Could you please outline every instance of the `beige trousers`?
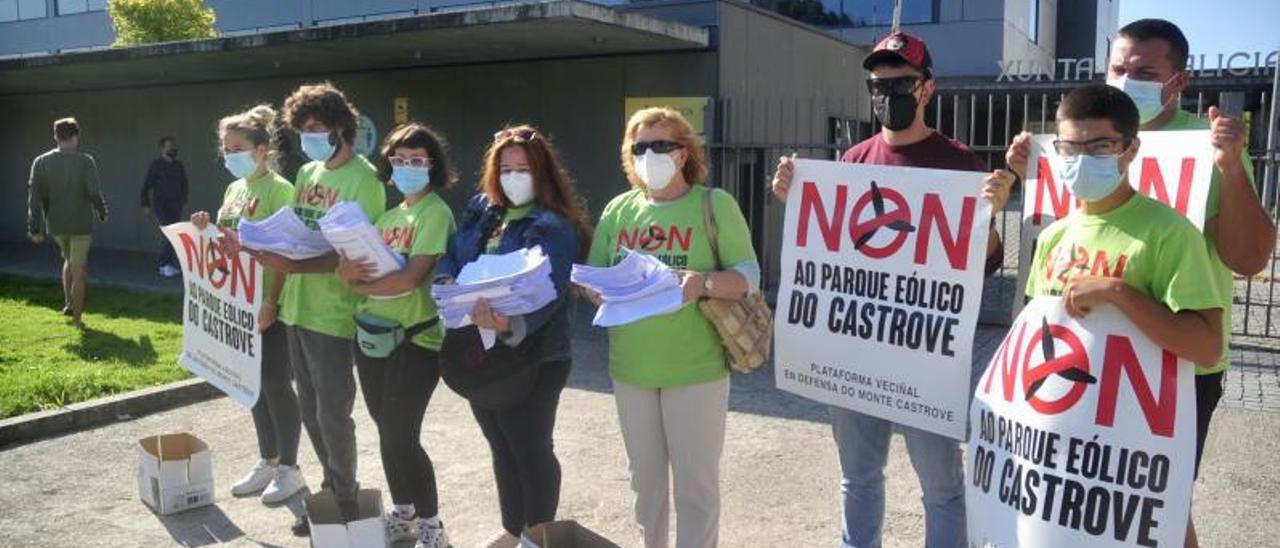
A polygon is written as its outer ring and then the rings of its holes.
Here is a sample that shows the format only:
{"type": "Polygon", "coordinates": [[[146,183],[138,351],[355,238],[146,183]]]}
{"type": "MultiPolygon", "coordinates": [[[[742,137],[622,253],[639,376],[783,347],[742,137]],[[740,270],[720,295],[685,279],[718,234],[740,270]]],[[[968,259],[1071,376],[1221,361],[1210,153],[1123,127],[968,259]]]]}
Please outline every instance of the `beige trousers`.
{"type": "Polygon", "coordinates": [[[660,389],[641,388],[614,380],[614,390],[620,424],[630,465],[632,488],[635,494],[635,514],[645,548],[667,548],[669,544],[670,491],[674,490],[674,503],[676,514],[676,548],[715,548],[718,540],[720,505],[719,468],[724,442],[730,381],[728,376],[720,380],[697,385],[660,389]]]}

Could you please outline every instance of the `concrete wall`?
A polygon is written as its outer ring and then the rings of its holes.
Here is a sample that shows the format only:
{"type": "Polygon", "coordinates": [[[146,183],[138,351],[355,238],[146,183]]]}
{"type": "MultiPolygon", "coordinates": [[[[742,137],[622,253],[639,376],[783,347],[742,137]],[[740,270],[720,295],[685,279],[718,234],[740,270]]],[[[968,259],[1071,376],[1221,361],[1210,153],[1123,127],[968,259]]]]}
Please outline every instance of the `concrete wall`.
{"type": "Polygon", "coordinates": [[[860,66],[868,50],[774,14],[733,3],[721,3],[719,16],[720,56],[720,97],[730,102],[723,141],[731,143],[827,143],[829,117],[869,117],[865,87],[866,71],[860,66]]]}
{"type": "Polygon", "coordinates": [[[316,75],[312,78],[261,80],[0,97],[0,111],[10,113],[5,133],[0,133],[0,239],[19,240],[25,231],[26,180],[31,159],[51,147],[51,120],[74,114],[83,125],[82,149],[96,156],[112,215],[109,223],[98,231],[96,242],[106,247],[150,250],[158,243],[158,232],[141,218],[138,196],[147,165],[156,153],[156,139],[165,133],[177,136],[192,185],[190,208],[215,209],[230,178],[216,155],[214,125],[219,117],[264,100],[277,105],[289,91],[301,82],[329,79],[345,91],[361,111],[373,119],[381,136],[391,129],[394,97],[409,97],[411,117],[433,125],[447,136],[463,177],[459,186],[444,195],[456,207],[472,194],[482,154],[494,131],[507,122],[532,122],[555,139],[593,212],[626,187],[618,166],[618,145],[624,124],[623,98],[627,96],[714,96],[717,83],[714,53],[687,53],[401,70],[337,75],[316,75]]]}
{"type": "Polygon", "coordinates": [[[1025,66],[1028,62],[1043,66],[1052,66],[1055,58],[1058,8],[1059,0],[1006,0],[1005,5],[1005,14],[1003,40],[1003,60],[1020,59],[1025,66]],[[1038,21],[1031,21],[1030,2],[1038,2],[1039,8],[1038,21]],[[1038,26],[1038,37],[1032,30],[1033,25],[1038,26]]]}

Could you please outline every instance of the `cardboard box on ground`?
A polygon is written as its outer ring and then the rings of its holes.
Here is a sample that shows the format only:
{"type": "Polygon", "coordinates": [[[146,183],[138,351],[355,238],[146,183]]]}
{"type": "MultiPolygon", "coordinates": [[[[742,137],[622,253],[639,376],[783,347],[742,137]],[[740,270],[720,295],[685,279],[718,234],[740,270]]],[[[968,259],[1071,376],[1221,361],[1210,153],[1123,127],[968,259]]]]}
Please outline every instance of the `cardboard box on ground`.
{"type": "Polygon", "coordinates": [[[212,504],[214,500],[211,453],[207,444],[194,435],[187,433],[177,433],[142,438],[138,443],[137,481],[140,499],[159,514],[166,515],[212,504]]]}
{"type": "Polygon", "coordinates": [[[590,530],[573,520],[566,520],[537,525],[524,531],[521,537],[519,548],[621,548],[617,544],[590,530]]]}
{"type": "Polygon", "coordinates": [[[388,544],[383,517],[383,511],[380,491],[375,489],[360,489],[357,495],[358,516],[355,521],[345,522],[335,496],[331,490],[325,489],[307,498],[306,502],[307,514],[310,521],[311,539],[313,548],[385,548],[388,544]]]}

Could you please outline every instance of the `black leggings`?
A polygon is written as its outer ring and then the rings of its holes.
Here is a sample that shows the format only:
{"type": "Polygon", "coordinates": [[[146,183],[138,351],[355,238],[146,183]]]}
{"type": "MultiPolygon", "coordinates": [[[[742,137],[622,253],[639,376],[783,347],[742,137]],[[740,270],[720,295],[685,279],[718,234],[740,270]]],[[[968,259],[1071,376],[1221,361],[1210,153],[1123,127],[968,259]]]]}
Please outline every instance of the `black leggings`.
{"type": "Polygon", "coordinates": [[[252,415],[256,431],[260,456],[264,459],[279,458],[282,465],[296,466],[301,429],[299,406],[293,386],[286,335],[284,326],[277,321],[263,333],[262,363],[260,396],[252,409],[252,415]]]}
{"type": "Polygon", "coordinates": [[[433,465],[420,441],[422,422],[431,397],[439,381],[438,353],[407,341],[389,357],[384,359],[370,358],[355,350],[360,387],[370,414],[378,429],[381,458],[393,503],[399,505],[413,504],[419,517],[432,517],[438,515],[438,494],[433,465]]]}
{"type": "Polygon", "coordinates": [[[471,405],[471,409],[491,448],[503,528],[514,536],[519,536],[524,527],[554,520],[559,501],[561,482],[561,469],[554,452],[553,433],[560,394],[567,381],[570,370],[570,360],[545,362],[537,366],[541,368],[534,390],[526,401],[517,405],[497,410],[471,405]]]}

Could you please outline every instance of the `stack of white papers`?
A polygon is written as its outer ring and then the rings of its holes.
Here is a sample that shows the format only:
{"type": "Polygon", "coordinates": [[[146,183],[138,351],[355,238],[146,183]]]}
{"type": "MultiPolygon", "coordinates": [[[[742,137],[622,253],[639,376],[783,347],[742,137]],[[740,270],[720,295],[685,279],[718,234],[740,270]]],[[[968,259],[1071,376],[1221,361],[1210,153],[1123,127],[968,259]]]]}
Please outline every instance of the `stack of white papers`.
{"type": "Polygon", "coordinates": [[[573,265],[570,277],[571,281],[599,293],[603,301],[593,320],[593,325],[604,327],[623,325],[647,318],[670,313],[679,309],[683,303],[683,295],[678,274],[668,266],[653,256],[630,250],[624,259],[612,267],[595,267],[578,264],[573,265]]]}
{"type": "Polygon", "coordinates": [[[317,231],[311,230],[299,219],[291,208],[286,206],[264,220],[255,222],[242,218],[237,228],[240,245],[249,249],[275,253],[294,260],[303,260],[323,255],[332,252],[332,245],[317,231]]]}
{"type": "Polygon", "coordinates": [[[374,268],[372,276],[376,279],[404,268],[404,257],[393,250],[386,243],[378,229],[371,223],[357,203],[353,202],[343,202],[333,206],[318,222],[322,235],[334,249],[349,260],[355,262],[372,264],[374,268]]]}
{"type": "MultiPolygon", "coordinates": [[[[532,313],[553,302],[557,294],[551,275],[551,264],[539,246],[500,255],[482,255],[476,260],[464,266],[453,285],[432,285],[431,292],[437,304],[442,322],[449,329],[473,324],[469,315],[478,299],[485,298],[495,313],[508,317],[532,313]]],[[[486,348],[492,348],[495,335],[492,331],[480,329],[486,348]]]]}

